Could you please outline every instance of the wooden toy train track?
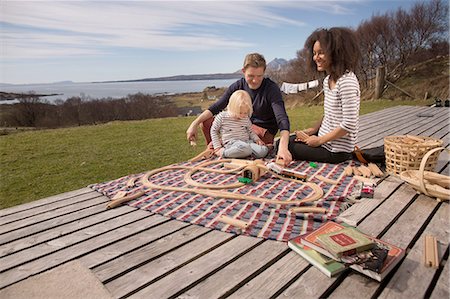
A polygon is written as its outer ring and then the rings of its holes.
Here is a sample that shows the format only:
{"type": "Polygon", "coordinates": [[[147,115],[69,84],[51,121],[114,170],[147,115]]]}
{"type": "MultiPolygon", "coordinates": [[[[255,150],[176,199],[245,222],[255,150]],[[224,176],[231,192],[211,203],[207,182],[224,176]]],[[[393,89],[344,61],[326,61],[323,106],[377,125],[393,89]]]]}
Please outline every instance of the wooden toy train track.
{"type": "MultiPolygon", "coordinates": [[[[323,190],[316,184],[311,182],[307,182],[289,177],[285,177],[275,172],[265,165],[263,161],[259,160],[254,161],[233,159],[218,159],[220,160],[207,161],[194,166],[168,166],[156,169],[148,172],[140,179],[143,186],[149,189],[156,189],[170,191],[194,193],[215,198],[225,198],[265,203],[296,206],[289,210],[294,213],[299,212],[326,213],[328,209],[315,207],[299,207],[302,203],[315,201],[323,196],[323,190]],[[280,179],[289,181],[293,181],[310,187],[313,191],[309,196],[301,200],[285,201],[270,199],[254,196],[245,195],[212,189],[228,189],[241,187],[245,183],[238,182],[225,185],[202,184],[197,182],[192,179],[192,175],[198,171],[202,171],[213,172],[223,174],[240,173],[254,181],[256,181],[267,172],[280,179]],[[185,182],[194,187],[178,187],[157,185],[149,181],[151,177],[161,172],[171,170],[178,170],[183,169],[189,170],[184,177],[185,182]],[[228,170],[209,168],[205,166],[221,163],[228,170]]],[[[146,190],[141,190],[132,195],[118,198],[110,202],[107,206],[108,209],[116,207],[124,203],[137,198],[145,194],[146,190]]]]}

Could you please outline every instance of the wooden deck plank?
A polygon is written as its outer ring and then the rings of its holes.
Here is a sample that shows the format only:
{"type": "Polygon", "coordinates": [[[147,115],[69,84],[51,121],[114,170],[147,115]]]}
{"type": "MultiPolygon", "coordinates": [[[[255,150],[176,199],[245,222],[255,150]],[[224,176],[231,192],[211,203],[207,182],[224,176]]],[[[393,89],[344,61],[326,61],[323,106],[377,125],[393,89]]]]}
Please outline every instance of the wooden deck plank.
{"type": "Polygon", "coordinates": [[[21,250],[0,258],[0,273],[13,267],[52,253],[62,249],[67,248],[75,244],[88,240],[96,234],[102,234],[120,226],[129,223],[129,221],[134,221],[148,216],[141,213],[131,213],[131,215],[126,215],[125,217],[122,215],[94,225],[57,238],[54,238],[47,242],[21,250]]]}
{"type": "Polygon", "coordinates": [[[374,197],[370,199],[365,199],[359,203],[353,205],[338,216],[336,220],[342,221],[352,226],[356,226],[368,215],[386,200],[403,182],[403,181],[398,178],[391,176],[389,176],[381,182],[374,190],[374,197]]]}
{"type": "MultiPolygon", "coordinates": [[[[386,200],[379,206],[384,208],[378,208],[365,218],[358,227],[362,231],[367,234],[372,236],[377,237],[381,234],[384,228],[389,227],[390,223],[395,220],[398,214],[408,205],[413,201],[416,193],[404,185],[402,185],[386,200]]],[[[294,297],[302,297],[306,296],[319,297],[323,295],[328,289],[333,287],[334,279],[336,278],[322,280],[320,284],[314,284],[310,285],[306,288],[299,288],[298,285],[303,285],[308,281],[316,281],[317,277],[324,276],[320,271],[313,267],[300,277],[298,281],[293,283],[283,294],[283,296],[294,297]]],[[[345,279],[333,293],[331,296],[337,298],[341,296],[347,296],[351,298],[357,294],[345,293],[346,287],[346,281],[350,281],[351,277],[356,277],[352,275],[345,279]],[[339,290],[343,284],[344,290],[341,294],[339,290]]],[[[371,279],[363,276],[361,273],[357,279],[368,290],[378,283],[371,279]]],[[[351,287],[350,290],[356,292],[360,288],[354,288],[350,282],[351,287]]],[[[347,275],[348,271],[338,276],[347,275]]],[[[355,283],[353,278],[352,282],[355,283]]]]}
{"type": "MultiPolygon", "coordinates": [[[[425,267],[423,260],[423,253],[424,249],[423,244],[425,235],[429,234],[435,236],[439,241],[438,245],[440,250],[442,260],[442,253],[449,247],[449,235],[450,220],[449,207],[448,203],[441,203],[439,209],[427,227],[408,254],[406,258],[397,271],[396,276],[391,279],[386,287],[378,298],[399,298],[400,296],[404,298],[412,298],[416,297],[425,298],[426,291],[431,285],[434,276],[438,270],[429,267],[425,267]]],[[[416,200],[426,202],[431,202],[432,200],[425,196],[421,196],[416,200]]]]}
{"type": "Polygon", "coordinates": [[[384,109],[379,110],[363,115],[360,116],[366,118],[373,116],[376,118],[377,118],[386,114],[388,114],[400,111],[401,109],[402,111],[405,110],[411,109],[415,106],[405,105],[407,106],[398,105],[396,106],[388,107],[384,109]]]}
{"type": "Polygon", "coordinates": [[[403,123],[395,123],[388,126],[384,124],[382,125],[382,129],[375,127],[370,130],[366,131],[364,135],[358,136],[357,144],[360,144],[363,148],[368,146],[370,143],[370,147],[374,147],[383,145],[385,135],[386,136],[411,134],[416,135],[420,135],[429,128],[433,128],[445,126],[445,122],[442,121],[449,117],[443,112],[439,112],[439,116],[431,120],[423,118],[417,118],[417,120],[406,119],[403,123]]]}
{"type": "Polygon", "coordinates": [[[362,144],[362,148],[369,144],[373,147],[375,147],[383,145],[384,140],[382,139],[386,136],[399,135],[411,134],[412,135],[420,135],[425,130],[434,126],[438,126],[440,128],[446,124],[441,120],[445,120],[446,116],[440,116],[442,117],[431,120],[424,119],[419,122],[415,121],[411,122],[411,120],[401,126],[395,126],[389,129],[381,131],[376,135],[374,134],[366,139],[357,142],[362,144]]]}
{"type": "Polygon", "coordinates": [[[54,203],[50,204],[42,205],[37,207],[24,210],[4,216],[0,218],[0,225],[2,226],[9,223],[14,222],[38,215],[47,212],[71,205],[76,204],[74,203],[86,201],[96,197],[100,196],[98,192],[92,191],[90,192],[84,193],[70,198],[62,199],[54,203]]]}
{"type": "Polygon", "coordinates": [[[28,225],[14,229],[1,235],[0,236],[0,244],[4,244],[30,236],[46,231],[77,220],[83,217],[87,217],[100,210],[104,210],[103,205],[105,199],[94,199],[91,203],[93,206],[88,207],[81,210],[76,210],[71,213],[50,218],[46,220],[39,221],[34,224],[31,221],[28,225]]]}
{"type": "Polygon", "coordinates": [[[430,107],[415,107],[407,111],[401,111],[399,115],[388,115],[382,116],[378,118],[373,118],[373,116],[369,116],[373,122],[365,124],[363,121],[360,125],[360,131],[358,135],[359,140],[363,140],[371,137],[371,133],[375,131],[378,132],[383,132],[397,127],[400,128],[404,127],[411,123],[411,118],[417,118],[418,122],[424,120],[423,118],[416,117],[418,113],[429,111],[430,107]],[[383,126],[380,129],[380,124],[383,126]]]}
{"type": "Polygon", "coordinates": [[[0,257],[15,252],[52,240],[100,223],[127,213],[133,212],[129,209],[116,209],[105,211],[104,209],[104,205],[102,204],[81,211],[68,216],[67,222],[54,223],[52,218],[48,221],[42,222],[34,226],[16,230],[7,235],[9,239],[14,240],[0,246],[0,257]],[[48,226],[46,230],[45,226],[48,226]]]}
{"type": "MultiPolygon", "coordinates": [[[[114,280],[128,273],[134,271],[128,277],[132,277],[135,273],[139,273],[145,270],[145,265],[166,254],[181,247],[181,250],[188,251],[194,254],[199,254],[192,249],[210,237],[211,243],[215,245],[214,238],[218,238],[219,242],[223,241],[225,237],[231,238],[225,234],[212,234],[215,236],[203,236],[211,231],[201,226],[191,225],[179,231],[176,231],[168,235],[164,235],[171,226],[164,227],[162,231],[163,237],[142,247],[101,264],[97,264],[89,263],[93,271],[100,280],[105,283],[109,283],[114,280]],[[195,240],[200,237],[200,241],[195,240]]],[[[121,283],[120,281],[124,281],[128,278],[124,277],[118,282],[111,283],[112,285],[121,283]]],[[[180,222],[176,221],[169,221],[174,224],[180,226],[180,222]]],[[[190,254],[186,254],[183,258],[187,258],[190,254]]],[[[138,280],[132,283],[138,285],[138,280]]],[[[142,281],[142,284],[148,281],[142,281]]],[[[195,255],[190,257],[195,258],[195,255]]],[[[146,280],[148,277],[144,277],[146,280]]]]}
{"type": "Polygon", "coordinates": [[[382,122],[388,119],[391,119],[399,115],[406,115],[411,113],[415,111],[418,107],[410,106],[395,106],[386,109],[378,110],[378,111],[363,115],[360,116],[360,127],[371,127],[375,124],[382,122]]]}
{"type": "MultiPolygon", "coordinates": [[[[232,242],[235,238],[229,234],[218,231],[211,231],[211,232],[184,245],[171,251],[169,248],[174,248],[175,242],[168,238],[163,238],[162,241],[163,246],[168,241],[166,248],[154,244],[152,249],[153,251],[148,250],[148,254],[147,258],[150,262],[123,274],[115,279],[105,284],[106,288],[117,298],[132,294],[147,286],[155,283],[162,279],[167,275],[190,263],[190,262],[195,261],[225,242],[226,248],[235,246],[240,240],[232,242]]],[[[204,268],[201,262],[197,262],[200,269],[204,268]]],[[[176,285],[173,285],[175,292],[179,290],[176,285]]],[[[100,273],[94,269],[94,272],[98,277],[100,273]]],[[[245,240],[243,246],[251,240],[245,240]]],[[[237,250],[242,247],[240,245],[233,250],[237,250]]],[[[173,284],[168,281],[169,286],[173,284]]]]}
{"type": "Polygon", "coordinates": [[[325,290],[331,286],[336,280],[338,276],[330,278],[327,277],[315,267],[310,267],[309,269],[280,294],[277,298],[323,298],[321,296],[325,290]]]}
{"type": "MultiPolygon", "coordinates": [[[[423,113],[429,112],[431,108],[426,108],[417,111],[411,115],[407,115],[397,120],[395,119],[390,121],[386,123],[382,122],[379,122],[372,127],[361,127],[361,133],[358,137],[358,141],[366,140],[374,137],[377,135],[381,135],[385,136],[390,135],[401,135],[401,130],[406,131],[411,130],[412,125],[414,128],[421,127],[416,125],[419,124],[427,126],[431,123],[439,124],[439,120],[445,119],[446,115],[445,111],[434,111],[435,116],[432,118],[428,118],[418,117],[418,112],[423,113]],[[376,127],[382,125],[382,128],[376,127]]],[[[438,125],[442,126],[443,124],[438,125]]]]}
{"type": "Polygon", "coordinates": [[[449,259],[447,259],[442,272],[431,294],[430,299],[435,299],[450,298],[450,264],[448,260],[449,259]]]}
{"type": "Polygon", "coordinates": [[[184,293],[175,295],[176,297],[197,298],[201,297],[206,298],[218,298],[223,296],[248,277],[249,277],[269,262],[288,250],[287,245],[281,242],[267,240],[259,246],[247,253],[243,256],[220,270],[218,272],[202,281],[184,293]],[[239,275],[234,274],[239,273],[239,275]]]}
{"type": "Polygon", "coordinates": [[[130,298],[167,298],[175,294],[184,288],[190,285],[206,278],[212,273],[225,266],[254,246],[256,246],[262,242],[261,240],[253,237],[242,236],[238,236],[214,250],[197,259],[174,272],[169,274],[161,279],[136,293],[130,296],[130,298]]]}
{"type": "MultiPolygon", "coordinates": [[[[79,260],[85,265],[90,268],[92,268],[113,261],[113,259],[116,265],[120,257],[123,262],[120,266],[121,272],[122,270],[130,267],[129,257],[123,257],[132,251],[134,255],[136,250],[146,251],[143,247],[147,246],[149,243],[156,242],[161,238],[171,235],[172,239],[175,232],[180,231],[181,235],[177,241],[181,243],[183,234],[189,236],[194,235],[189,231],[196,230],[204,231],[190,225],[189,223],[176,221],[168,221],[157,226],[128,237],[84,256],[79,260]],[[185,229],[188,226],[192,227],[185,229]]],[[[107,267],[110,269],[110,263],[107,267]]]]}
{"type": "MultiPolygon", "coordinates": [[[[410,243],[415,239],[423,225],[425,224],[428,215],[430,215],[437,205],[437,201],[420,196],[414,201],[411,205],[389,229],[380,239],[404,249],[409,248],[410,243]]],[[[375,294],[380,286],[379,283],[369,278],[358,278],[354,275],[346,278],[333,292],[330,298],[342,298],[346,296],[354,297],[361,293],[360,298],[372,298],[375,294]]],[[[366,225],[374,226],[379,224],[376,218],[372,218],[366,225]]]]}
{"type": "Polygon", "coordinates": [[[130,233],[149,225],[153,225],[162,219],[158,217],[149,217],[149,213],[144,211],[135,211],[124,216],[119,216],[111,221],[107,221],[100,224],[51,241],[14,254],[9,255],[1,259],[0,266],[5,271],[1,273],[0,288],[7,286],[31,276],[53,268],[64,263],[72,260],[98,248],[102,247],[130,233]],[[15,265],[14,269],[9,267],[15,265]],[[45,251],[46,255],[43,255],[45,251]]]}
{"type": "Polygon", "coordinates": [[[445,125],[440,128],[438,128],[438,130],[434,133],[432,134],[435,134],[439,136],[448,136],[449,132],[448,126],[449,128],[450,124],[447,120],[447,125],[445,125]]]}
{"type": "MultiPolygon", "coordinates": [[[[388,179],[383,181],[376,187],[374,196],[374,200],[367,200],[362,204],[356,204],[351,207],[342,213],[338,218],[338,219],[347,223],[351,225],[356,225],[368,214],[378,206],[383,199],[387,198],[386,190],[393,190],[403,183],[403,181],[392,176],[389,176],[388,179]]],[[[426,136],[430,135],[441,139],[448,135],[448,127],[437,129],[433,122],[432,127],[421,133],[425,133],[426,136]]],[[[448,156],[446,153],[442,153],[440,158],[437,164],[436,168],[438,172],[448,173],[449,172],[441,169],[448,163],[448,156]]],[[[448,140],[444,140],[444,146],[448,146],[448,140]]],[[[448,118],[448,114],[446,117],[448,118]]]]}
{"type": "Polygon", "coordinates": [[[81,195],[85,193],[92,192],[91,188],[86,187],[80,189],[67,192],[55,195],[45,198],[24,204],[11,207],[0,210],[0,217],[4,217],[4,216],[20,212],[26,210],[38,207],[44,205],[50,205],[56,202],[63,200],[71,199],[73,197],[81,195]]]}
{"type": "MultiPolygon", "coordinates": [[[[349,270],[334,278],[329,279],[281,242],[269,241],[226,233],[170,219],[125,205],[111,210],[104,209],[107,198],[89,188],[68,192],[16,207],[0,210],[0,289],[4,287],[76,259],[88,267],[100,279],[115,298],[125,297],[140,298],[162,298],[174,296],[181,298],[215,298],[219,297],[244,298],[260,298],[277,297],[302,298],[307,297],[354,298],[369,297],[408,298],[431,293],[435,298],[448,297],[448,287],[449,263],[447,258],[442,272],[421,266],[422,238],[428,231],[445,239],[441,247],[448,250],[449,234],[448,203],[440,203],[423,195],[419,195],[407,184],[395,177],[389,175],[377,186],[374,198],[363,205],[355,205],[346,211],[348,218],[363,231],[400,246],[412,248],[394,274],[381,284],[356,272],[349,270]],[[429,286],[437,281],[436,286],[429,286]]],[[[397,106],[360,117],[360,147],[372,147],[381,143],[385,135],[415,134],[441,138],[447,148],[450,141],[448,108],[397,106]],[[434,114],[434,117],[418,117],[422,113],[434,114]]],[[[449,155],[444,153],[440,156],[436,170],[449,173],[449,155]]]]}
{"type": "Polygon", "coordinates": [[[374,211],[359,224],[358,227],[360,230],[369,235],[376,237],[382,232],[384,228],[388,227],[391,222],[396,219],[397,215],[409,205],[414,200],[416,193],[413,189],[408,186],[403,184],[386,200],[374,211]]]}
{"type": "Polygon", "coordinates": [[[259,275],[248,282],[227,298],[233,299],[250,298],[271,298],[291,280],[302,273],[301,272],[307,269],[310,265],[307,261],[298,257],[300,256],[296,253],[292,251],[285,256],[284,256],[259,275]]]}
{"type": "Polygon", "coordinates": [[[45,212],[40,213],[36,215],[29,217],[0,226],[0,235],[8,232],[28,226],[33,225],[40,222],[48,221],[48,219],[59,217],[64,217],[68,215],[99,204],[104,203],[108,200],[104,197],[99,196],[94,198],[90,197],[80,202],[78,202],[55,209],[51,209],[45,212]]]}
{"type": "Polygon", "coordinates": [[[421,108],[417,107],[413,107],[412,109],[406,110],[401,111],[400,115],[396,115],[388,114],[382,116],[376,117],[369,114],[368,117],[369,121],[364,121],[364,116],[361,117],[360,124],[360,130],[358,136],[358,141],[366,139],[367,137],[371,137],[371,132],[375,131],[382,132],[399,126],[403,126],[407,125],[410,119],[416,115],[421,108]],[[380,128],[379,124],[383,124],[382,128],[380,128]]]}

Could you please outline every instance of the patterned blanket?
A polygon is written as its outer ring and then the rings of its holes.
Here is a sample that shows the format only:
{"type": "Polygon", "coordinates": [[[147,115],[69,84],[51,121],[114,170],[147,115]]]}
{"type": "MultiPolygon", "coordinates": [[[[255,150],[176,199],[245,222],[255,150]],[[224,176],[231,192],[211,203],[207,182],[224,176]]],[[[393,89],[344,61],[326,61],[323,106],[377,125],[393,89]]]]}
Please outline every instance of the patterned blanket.
{"type": "MultiPolygon", "coordinates": [[[[190,192],[168,191],[157,189],[150,189],[143,185],[141,179],[145,173],[131,175],[107,182],[92,185],[88,186],[112,199],[120,191],[129,195],[144,190],[145,194],[127,203],[128,205],[163,215],[175,219],[227,232],[242,234],[281,241],[286,241],[298,235],[314,230],[324,222],[333,219],[349,205],[346,199],[357,186],[358,182],[353,177],[341,176],[344,169],[349,163],[336,164],[316,163],[317,168],[304,161],[297,161],[289,165],[289,169],[307,174],[311,181],[323,189],[324,195],[319,200],[311,202],[304,202],[300,206],[309,207],[319,207],[326,208],[327,213],[307,213],[291,212],[290,208],[299,206],[290,204],[289,201],[304,199],[314,191],[303,183],[279,179],[268,172],[257,180],[241,187],[221,191],[269,199],[286,201],[286,204],[279,204],[213,197],[190,192]],[[249,224],[244,230],[218,220],[223,215],[243,221],[249,224]],[[340,179],[337,185],[326,183],[313,176],[318,175],[334,180],[340,179]],[[137,181],[132,187],[127,184],[133,177],[137,181]]],[[[190,170],[182,169],[170,169],[157,173],[148,179],[151,183],[163,186],[194,188],[185,182],[184,175],[190,170]]],[[[204,184],[222,185],[237,182],[243,173],[224,174],[205,171],[198,171],[191,176],[194,181],[204,184]]],[[[199,162],[185,162],[171,166],[187,166],[194,167],[199,162]]],[[[219,169],[224,165],[214,164],[207,167],[214,169],[219,169]]],[[[349,164],[354,165],[354,161],[349,164]]]]}

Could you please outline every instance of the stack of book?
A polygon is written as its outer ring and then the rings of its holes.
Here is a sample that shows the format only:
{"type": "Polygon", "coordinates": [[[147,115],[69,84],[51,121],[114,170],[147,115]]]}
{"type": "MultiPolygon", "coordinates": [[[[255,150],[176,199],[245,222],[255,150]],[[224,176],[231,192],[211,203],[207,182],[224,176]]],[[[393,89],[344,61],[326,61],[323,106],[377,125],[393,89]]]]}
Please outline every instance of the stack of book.
{"type": "Polygon", "coordinates": [[[310,233],[302,235],[288,241],[288,246],[325,274],[330,277],[339,273],[349,267],[378,281],[382,281],[391,270],[401,261],[405,254],[404,250],[381,240],[364,234],[353,227],[346,226],[330,221],[328,221],[316,230],[310,233]]]}

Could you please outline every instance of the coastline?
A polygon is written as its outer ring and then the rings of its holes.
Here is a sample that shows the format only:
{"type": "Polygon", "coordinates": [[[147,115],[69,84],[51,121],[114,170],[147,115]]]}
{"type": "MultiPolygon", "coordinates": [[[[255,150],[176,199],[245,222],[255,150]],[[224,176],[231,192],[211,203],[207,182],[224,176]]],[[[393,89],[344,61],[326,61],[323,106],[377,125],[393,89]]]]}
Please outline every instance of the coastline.
{"type": "Polygon", "coordinates": [[[52,102],[59,100],[66,100],[72,97],[79,97],[85,100],[90,99],[101,99],[105,98],[116,99],[125,97],[129,95],[139,93],[151,95],[169,95],[196,92],[202,93],[205,88],[214,86],[215,88],[227,87],[237,79],[223,79],[221,80],[196,80],[174,81],[151,81],[104,83],[75,83],[71,82],[47,84],[8,85],[0,87],[0,92],[13,93],[58,94],[58,96],[46,97],[41,98],[52,102]]]}

